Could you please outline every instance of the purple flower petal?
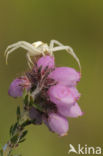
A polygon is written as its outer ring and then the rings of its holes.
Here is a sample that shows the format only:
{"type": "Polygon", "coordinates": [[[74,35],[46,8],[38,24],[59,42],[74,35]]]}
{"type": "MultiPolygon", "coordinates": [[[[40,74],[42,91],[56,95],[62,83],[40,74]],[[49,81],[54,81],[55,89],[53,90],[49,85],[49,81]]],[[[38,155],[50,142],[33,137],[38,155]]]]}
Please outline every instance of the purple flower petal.
{"type": "Polygon", "coordinates": [[[59,106],[58,109],[58,114],[59,112],[62,116],[67,117],[75,118],[83,115],[83,113],[80,108],[78,104],[76,103],[70,107],[64,106],[59,106]]]}
{"type": "Polygon", "coordinates": [[[53,56],[44,56],[40,58],[37,63],[37,66],[40,67],[42,66],[42,70],[43,70],[48,66],[50,68],[54,68],[55,65],[54,58],[53,56]]]}
{"type": "Polygon", "coordinates": [[[22,96],[23,92],[23,90],[24,88],[28,90],[31,86],[31,84],[26,76],[23,76],[14,80],[13,81],[10,86],[8,92],[9,95],[15,98],[18,97],[22,96]]]}
{"type": "Polygon", "coordinates": [[[69,128],[68,125],[68,120],[65,118],[57,114],[53,113],[51,114],[49,114],[48,123],[52,131],[56,133],[61,136],[62,136],[66,135],[69,128]]]}
{"type": "Polygon", "coordinates": [[[77,95],[75,94],[74,93],[73,89],[72,89],[61,84],[57,84],[57,85],[50,87],[48,91],[48,94],[51,102],[55,103],[57,106],[62,105],[66,106],[65,105],[69,106],[73,104],[74,102],[75,104],[76,98],[77,95]]]}
{"type": "Polygon", "coordinates": [[[79,80],[80,82],[80,73],[75,70],[75,69],[67,67],[57,67],[54,71],[50,73],[49,77],[52,78],[58,82],[68,86],[75,86],[76,85],[79,80]]]}

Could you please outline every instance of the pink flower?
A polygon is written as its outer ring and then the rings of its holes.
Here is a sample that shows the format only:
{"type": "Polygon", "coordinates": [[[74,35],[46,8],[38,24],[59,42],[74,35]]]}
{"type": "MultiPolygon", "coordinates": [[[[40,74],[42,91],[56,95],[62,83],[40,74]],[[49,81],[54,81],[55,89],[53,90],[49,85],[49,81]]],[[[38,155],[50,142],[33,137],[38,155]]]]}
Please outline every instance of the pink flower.
{"type": "Polygon", "coordinates": [[[49,114],[49,115],[47,123],[48,121],[48,125],[51,130],[52,131],[56,133],[61,136],[63,136],[67,134],[69,128],[67,119],[62,116],[59,115],[54,113],[53,113],[49,114]]]}
{"type": "Polygon", "coordinates": [[[58,105],[69,106],[75,103],[78,98],[79,98],[79,94],[77,90],[75,89],[77,88],[73,88],[67,87],[61,84],[56,84],[58,85],[55,85],[49,88],[48,92],[49,98],[50,96],[50,101],[51,101],[58,105]]]}
{"type": "Polygon", "coordinates": [[[71,86],[75,86],[76,85],[79,80],[80,82],[80,73],[75,70],[75,69],[68,67],[56,67],[54,71],[50,73],[49,77],[57,81],[58,82],[63,84],[64,85],[71,86]]]}
{"type": "Polygon", "coordinates": [[[9,95],[15,98],[18,97],[22,96],[24,88],[27,90],[30,89],[31,85],[31,83],[30,82],[26,76],[21,76],[23,77],[20,77],[14,80],[13,81],[10,86],[8,92],[9,95]]]}

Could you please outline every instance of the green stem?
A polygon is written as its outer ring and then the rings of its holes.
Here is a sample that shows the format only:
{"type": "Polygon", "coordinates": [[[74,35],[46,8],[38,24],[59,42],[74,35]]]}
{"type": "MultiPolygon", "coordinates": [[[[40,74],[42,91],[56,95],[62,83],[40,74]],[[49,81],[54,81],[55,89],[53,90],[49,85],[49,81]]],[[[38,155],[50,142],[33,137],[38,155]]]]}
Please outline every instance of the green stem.
{"type": "Polygon", "coordinates": [[[25,137],[27,133],[27,130],[25,130],[26,126],[27,126],[33,123],[33,122],[29,117],[29,111],[32,106],[33,106],[37,107],[34,104],[34,100],[39,92],[41,91],[41,88],[37,87],[34,92],[33,91],[31,96],[30,93],[28,93],[24,91],[24,97],[23,95],[24,101],[24,107],[22,112],[21,113],[20,108],[18,105],[17,110],[17,120],[15,124],[11,126],[10,131],[10,138],[8,142],[7,142],[3,148],[3,149],[0,150],[0,156],[14,156],[10,154],[12,153],[11,152],[22,142],[25,141],[25,137]]]}
{"type": "Polygon", "coordinates": [[[21,143],[23,140],[27,132],[26,130],[25,132],[25,127],[31,124],[32,123],[29,118],[28,111],[23,111],[23,112],[19,119],[11,128],[12,129],[10,133],[11,133],[10,139],[9,140],[5,146],[4,147],[2,151],[2,156],[10,156],[13,149],[16,149],[14,148],[18,147],[19,143],[21,143]]]}

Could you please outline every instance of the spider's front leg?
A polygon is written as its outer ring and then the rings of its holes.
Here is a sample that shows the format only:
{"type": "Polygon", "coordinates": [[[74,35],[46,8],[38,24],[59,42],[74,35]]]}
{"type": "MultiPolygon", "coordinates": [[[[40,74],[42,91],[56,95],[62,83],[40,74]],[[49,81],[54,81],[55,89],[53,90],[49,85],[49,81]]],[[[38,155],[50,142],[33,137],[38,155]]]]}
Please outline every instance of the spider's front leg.
{"type": "Polygon", "coordinates": [[[5,51],[5,55],[11,50],[9,49],[17,48],[21,48],[19,47],[25,46],[25,48],[24,49],[28,47],[27,45],[29,44],[30,47],[30,43],[23,41],[19,41],[19,42],[12,44],[7,47],[5,51]]]}
{"type": "Polygon", "coordinates": [[[54,46],[54,44],[56,44],[60,46],[63,46],[63,44],[56,40],[51,40],[50,43],[50,48],[51,50],[54,46]]]}
{"type": "Polygon", "coordinates": [[[72,55],[77,62],[79,66],[81,72],[81,67],[79,59],[73,50],[70,46],[64,46],[63,44],[56,40],[51,40],[50,44],[50,48],[52,52],[63,50],[65,50],[71,55],[72,55]],[[54,47],[54,43],[55,44],[59,45],[56,47],[54,47]]]}
{"type": "Polygon", "coordinates": [[[15,50],[19,48],[22,48],[28,51],[29,53],[29,55],[34,56],[42,53],[41,52],[41,51],[37,49],[31,44],[27,42],[23,41],[20,41],[16,43],[8,46],[5,52],[6,58],[6,62],[7,64],[8,55],[14,51],[15,50]]]}

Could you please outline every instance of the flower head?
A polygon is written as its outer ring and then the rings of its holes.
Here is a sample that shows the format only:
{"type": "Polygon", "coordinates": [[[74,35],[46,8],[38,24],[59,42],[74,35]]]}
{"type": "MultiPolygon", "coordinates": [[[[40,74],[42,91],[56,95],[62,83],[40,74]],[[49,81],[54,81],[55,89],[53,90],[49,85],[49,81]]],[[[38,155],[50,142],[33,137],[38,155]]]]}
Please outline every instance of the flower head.
{"type": "Polygon", "coordinates": [[[61,136],[63,136],[67,134],[69,128],[68,123],[67,117],[78,117],[83,115],[83,113],[80,108],[76,101],[80,98],[80,94],[76,88],[76,85],[79,80],[80,82],[80,73],[75,70],[75,69],[67,67],[57,67],[55,66],[54,57],[52,56],[47,55],[47,56],[40,57],[33,68],[33,69],[26,73],[26,76],[23,76],[14,80],[11,84],[9,90],[9,95],[15,97],[23,96],[22,95],[24,87],[33,99],[33,104],[29,109],[29,116],[34,122],[32,123],[37,124],[41,124],[43,121],[51,131],[56,133],[61,136]]]}

